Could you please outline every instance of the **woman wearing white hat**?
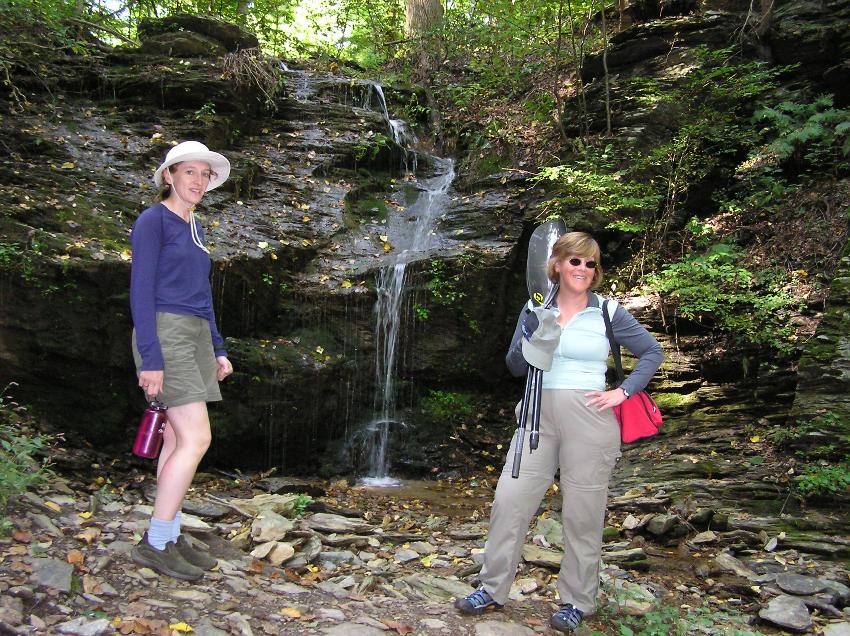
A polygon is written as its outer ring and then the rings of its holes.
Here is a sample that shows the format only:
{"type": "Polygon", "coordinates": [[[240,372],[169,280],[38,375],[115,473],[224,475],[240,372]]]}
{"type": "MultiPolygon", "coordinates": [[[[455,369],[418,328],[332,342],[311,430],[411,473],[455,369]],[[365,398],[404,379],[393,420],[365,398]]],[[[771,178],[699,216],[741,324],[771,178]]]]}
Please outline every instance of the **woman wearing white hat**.
{"type": "Polygon", "coordinates": [[[216,559],[191,547],[180,533],[180,509],[197,468],[210,443],[211,435],[206,402],[221,400],[218,383],[233,372],[216,325],[209,278],[211,263],[201,227],[194,218],[193,209],[208,191],[220,186],[229,176],[230,164],[226,158],[196,141],[187,141],[174,146],[154,174],[154,183],[161,188],[160,202],[140,213],[131,233],[132,259],[130,299],[134,327],[132,344],[139,384],[148,399],[157,399],[168,407],[168,421],[157,469],[157,492],[149,529],[131,555],[135,562],[169,575],[188,580],[201,579],[204,570],[215,566],[216,559]]]}

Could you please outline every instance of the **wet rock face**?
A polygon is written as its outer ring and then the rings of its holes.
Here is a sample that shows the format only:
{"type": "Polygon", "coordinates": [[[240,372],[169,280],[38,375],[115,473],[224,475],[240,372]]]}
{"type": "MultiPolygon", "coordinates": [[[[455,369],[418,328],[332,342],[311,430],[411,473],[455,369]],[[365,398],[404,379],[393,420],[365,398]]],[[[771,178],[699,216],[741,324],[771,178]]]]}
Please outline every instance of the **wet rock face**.
{"type": "MultiPolygon", "coordinates": [[[[138,214],[154,200],[151,174],[174,141],[197,138],[227,155],[234,167],[229,182],[207,195],[198,211],[213,258],[212,285],[216,314],[236,371],[223,385],[224,402],[210,407],[215,440],[207,458],[218,464],[263,467],[274,465],[301,472],[346,472],[357,466],[359,452],[350,438],[369,419],[374,402],[374,333],[375,275],[412,241],[419,201],[438,168],[437,161],[394,140],[408,138],[373,83],[273,69],[280,86],[270,95],[224,75],[220,59],[170,58],[136,49],[113,51],[101,67],[80,68],[64,82],[84,94],[0,123],[13,155],[0,161],[1,190],[9,205],[0,217],[0,235],[8,253],[0,278],[0,384],[13,379],[21,385],[14,397],[32,405],[61,431],[126,453],[143,406],[130,356],[129,257],[128,233],[138,214]]],[[[432,387],[494,385],[506,376],[501,359],[523,291],[516,244],[525,230],[519,187],[493,180],[450,191],[435,222],[428,249],[410,259],[400,327],[403,348],[398,359],[400,409],[411,416],[408,431],[416,426],[416,400],[432,387]],[[434,289],[444,292],[446,300],[433,302],[434,289]],[[438,274],[431,263],[445,263],[438,274]]],[[[243,41],[204,27],[191,32],[183,22],[173,23],[183,31],[146,27],[145,41],[212,38],[228,51],[243,41]]],[[[404,103],[412,93],[401,90],[389,103],[404,103]]],[[[425,466],[421,453],[404,461],[425,466]]]]}
{"type": "MultiPolygon", "coordinates": [[[[231,52],[243,49],[255,48],[260,45],[256,35],[239,26],[220,19],[209,17],[185,14],[156,19],[143,19],[138,26],[138,35],[145,48],[150,41],[167,41],[167,36],[182,32],[188,37],[206,36],[208,40],[217,42],[226,51],[231,52]]],[[[182,56],[179,52],[175,52],[176,57],[182,56]]]]}

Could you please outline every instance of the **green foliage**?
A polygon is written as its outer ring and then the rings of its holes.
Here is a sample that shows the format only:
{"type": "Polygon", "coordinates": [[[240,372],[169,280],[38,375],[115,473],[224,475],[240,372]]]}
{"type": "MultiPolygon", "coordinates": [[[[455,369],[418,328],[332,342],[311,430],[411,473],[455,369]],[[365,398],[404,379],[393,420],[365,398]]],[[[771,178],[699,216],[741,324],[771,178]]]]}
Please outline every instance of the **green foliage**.
{"type": "Polygon", "coordinates": [[[429,318],[430,314],[429,310],[425,307],[417,303],[413,304],[413,311],[415,319],[418,321],[424,322],[429,318]]]}
{"type": "Polygon", "coordinates": [[[474,416],[475,408],[471,394],[439,390],[429,390],[428,395],[420,399],[419,405],[423,412],[435,421],[457,424],[469,420],[474,416]]]}
{"type": "Polygon", "coordinates": [[[448,306],[455,305],[465,297],[466,293],[457,288],[461,278],[461,273],[448,274],[445,262],[438,260],[433,260],[428,271],[430,278],[425,285],[435,303],[439,305],[448,306]]]}
{"type": "MultiPolygon", "coordinates": [[[[561,165],[542,168],[531,180],[536,183],[548,182],[556,187],[558,194],[548,201],[544,209],[547,214],[561,214],[576,209],[589,208],[608,214],[618,211],[651,211],[657,207],[659,197],[649,191],[645,185],[627,179],[623,172],[601,173],[586,162],[580,161],[572,165],[561,165]]],[[[643,228],[643,224],[631,222],[631,226],[636,232],[643,228]]]]}
{"type": "Polygon", "coordinates": [[[201,121],[205,121],[215,116],[216,112],[215,105],[212,101],[206,101],[194,114],[195,120],[201,121]]]}
{"type": "Polygon", "coordinates": [[[53,441],[50,437],[30,431],[30,423],[26,416],[26,409],[15,402],[8,393],[15,383],[9,383],[0,394],[0,525],[7,526],[5,515],[9,499],[24,492],[28,489],[41,483],[51,474],[49,460],[44,453],[53,441]]]}
{"type": "MultiPolygon", "coordinates": [[[[618,636],[684,636],[697,633],[714,634],[718,636],[760,636],[761,632],[751,630],[743,616],[734,612],[714,610],[708,605],[689,607],[686,615],[680,607],[658,602],[653,610],[641,616],[623,616],[618,614],[607,619],[615,624],[618,636]]],[[[600,632],[592,632],[596,636],[600,632]]]]}
{"type": "Polygon", "coordinates": [[[19,276],[28,283],[37,284],[38,280],[34,255],[36,252],[37,245],[34,245],[34,250],[29,250],[24,246],[19,243],[11,242],[0,242],[0,272],[10,273],[19,276]]]}
{"type": "Polygon", "coordinates": [[[850,152],[850,109],[838,109],[833,107],[833,95],[820,95],[813,102],[804,104],[786,101],[772,107],[766,105],[755,112],[752,120],[763,125],[763,134],[769,141],[749,158],[746,166],[769,166],[791,162],[797,163],[806,171],[830,172],[836,175],[847,170],[846,158],[850,152]]]}
{"type": "Polygon", "coordinates": [[[820,465],[807,467],[803,473],[795,478],[797,491],[803,498],[816,497],[822,497],[850,491],[850,457],[844,463],[832,465],[825,462],[820,465]]]}
{"type": "Polygon", "coordinates": [[[659,294],[665,303],[674,306],[678,316],[727,332],[734,341],[750,344],[766,345],[781,351],[788,351],[793,347],[789,339],[794,332],[789,320],[792,311],[799,308],[800,302],[792,292],[795,284],[795,275],[769,268],[752,271],[742,264],[742,251],[736,245],[729,243],[716,243],[703,253],[691,252],[680,259],[665,265],[656,273],[648,275],[645,280],[648,290],[659,294]]]}
{"type": "Polygon", "coordinates": [[[394,143],[391,138],[382,133],[377,133],[370,131],[354,145],[353,156],[356,162],[360,162],[365,159],[370,160],[374,160],[382,150],[391,148],[394,143]]]}
{"type": "Polygon", "coordinates": [[[293,511],[293,517],[302,517],[306,514],[307,506],[314,500],[311,496],[305,493],[300,493],[297,497],[294,504],[293,511]]]}

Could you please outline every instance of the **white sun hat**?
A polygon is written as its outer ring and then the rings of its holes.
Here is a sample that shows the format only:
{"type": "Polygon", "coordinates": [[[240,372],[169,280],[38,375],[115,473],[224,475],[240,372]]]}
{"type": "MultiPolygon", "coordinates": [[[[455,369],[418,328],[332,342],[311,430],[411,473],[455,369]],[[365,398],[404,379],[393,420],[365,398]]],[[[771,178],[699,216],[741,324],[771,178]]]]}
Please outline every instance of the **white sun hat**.
{"type": "Polygon", "coordinates": [[[153,179],[157,187],[162,187],[163,183],[162,172],[170,166],[185,161],[202,161],[208,163],[215,174],[210,180],[207,191],[214,189],[226,181],[229,175],[231,167],[227,158],[220,154],[209,150],[207,146],[197,141],[185,141],[171,148],[167,154],[165,160],[154,173],[153,179]]]}

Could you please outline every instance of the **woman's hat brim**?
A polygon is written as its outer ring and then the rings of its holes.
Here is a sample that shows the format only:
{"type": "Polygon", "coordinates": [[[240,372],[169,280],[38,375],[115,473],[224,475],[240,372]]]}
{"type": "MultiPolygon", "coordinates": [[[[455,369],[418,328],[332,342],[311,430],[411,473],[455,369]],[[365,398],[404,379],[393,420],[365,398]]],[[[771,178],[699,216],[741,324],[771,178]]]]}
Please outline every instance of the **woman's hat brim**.
{"type": "Polygon", "coordinates": [[[211,151],[200,151],[181,154],[168,158],[158,167],[153,176],[154,181],[157,187],[163,187],[163,181],[162,174],[169,166],[186,161],[202,161],[208,163],[211,169],[215,174],[210,180],[209,184],[206,189],[206,192],[212,190],[223,184],[229,176],[231,168],[230,162],[221,154],[211,151]]]}

